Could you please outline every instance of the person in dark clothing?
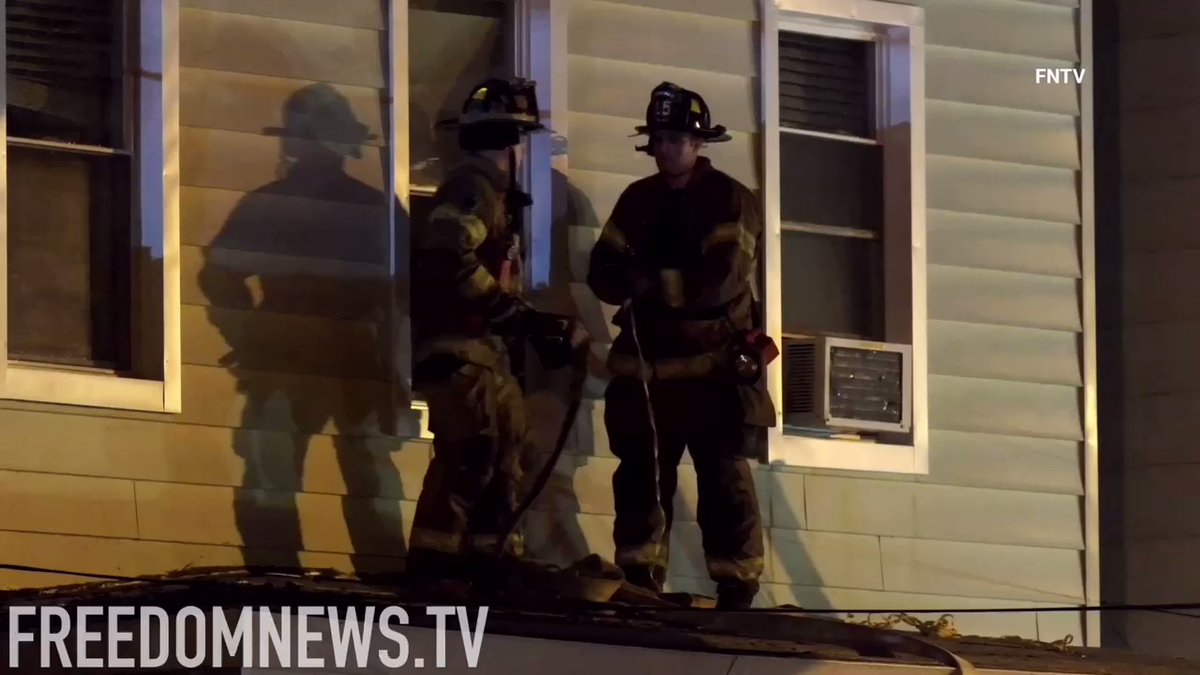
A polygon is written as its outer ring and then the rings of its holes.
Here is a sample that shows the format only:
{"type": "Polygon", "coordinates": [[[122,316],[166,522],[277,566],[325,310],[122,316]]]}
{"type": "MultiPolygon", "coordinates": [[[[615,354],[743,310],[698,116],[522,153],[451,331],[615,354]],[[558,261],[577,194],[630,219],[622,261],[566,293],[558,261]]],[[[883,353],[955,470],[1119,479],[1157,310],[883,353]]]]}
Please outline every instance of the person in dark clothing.
{"type": "MultiPolygon", "coordinates": [[[[511,560],[523,553],[519,535],[500,541],[515,515],[521,456],[529,439],[523,392],[512,370],[511,344],[522,346],[532,330],[542,330],[548,321],[521,299],[518,244],[514,224],[514,214],[532,201],[514,186],[522,134],[541,130],[533,82],[490,80],[475,87],[466,102],[460,120],[443,126],[457,126],[466,158],[449,172],[435,195],[429,217],[413,224],[412,289],[414,387],[429,405],[429,427],[434,436],[433,458],[425,477],[411,534],[407,571],[414,576],[457,577],[494,576],[497,554],[511,560]]],[[[584,339],[573,325],[559,327],[574,347],[584,339]]]]}
{"type": "Polygon", "coordinates": [[[590,255],[588,284],[601,301],[622,307],[613,321],[620,330],[609,354],[608,367],[613,376],[605,394],[605,422],[613,453],[621,460],[614,476],[616,561],[630,581],[661,593],[665,580],[677,469],[685,448],[691,453],[699,487],[698,517],[708,572],[717,585],[719,608],[748,608],[757,594],[764,563],[763,530],[749,457],[757,457],[766,427],[775,426],[775,411],[761,374],[764,364],[756,361],[750,378],[740,377],[735,360],[760,324],[755,294],[758,253],[763,227],[755,195],[698,153],[705,143],[730,140],[723,127],[711,127],[708,107],[699,95],[666,81],[653,90],[646,125],[636,129],[651,139],[640,149],[656,157],[658,174],[634,182],[623,192],[590,255]]]}

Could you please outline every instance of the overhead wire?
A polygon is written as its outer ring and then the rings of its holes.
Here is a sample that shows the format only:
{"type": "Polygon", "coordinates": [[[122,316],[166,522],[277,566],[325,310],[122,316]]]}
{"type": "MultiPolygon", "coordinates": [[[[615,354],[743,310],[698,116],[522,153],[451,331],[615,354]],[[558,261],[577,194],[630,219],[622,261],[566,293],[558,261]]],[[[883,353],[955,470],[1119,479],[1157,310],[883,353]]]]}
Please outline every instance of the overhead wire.
{"type": "MultiPolygon", "coordinates": [[[[1145,611],[1176,615],[1185,618],[1200,619],[1200,614],[1192,614],[1187,611],[1200,612],[1200,601],[1171,603],[1125,603],[1094,605],[1065,605],[1040,607],[942,608],[807,608],[792,606],[753,608],[741,610],[722,610],[722,613],[773,614],[835,614],[852,615],[875,614],[986,614],[1145,611]]],[[[63,569],[0,562],[0,569],[6,570],[120,581],[169,584],[174,585],[206,581],[206,577],[168,576],[134,576],[63,569]]],[[[711,612],[716,610],[700,607],[673,607],[642,605],[619,605],[604,603],[597,606],[606,612],[648,614],[652,613],[711,612]]],[[[308,573],[329,571],[297,569],[289,572],[274,572],[286,576],[303,576],[308,573]]],[[[8,589],[9,592],[33,589],[8,589]]],[[[342,580],[354,581],[349,576],[342,580]]]]}

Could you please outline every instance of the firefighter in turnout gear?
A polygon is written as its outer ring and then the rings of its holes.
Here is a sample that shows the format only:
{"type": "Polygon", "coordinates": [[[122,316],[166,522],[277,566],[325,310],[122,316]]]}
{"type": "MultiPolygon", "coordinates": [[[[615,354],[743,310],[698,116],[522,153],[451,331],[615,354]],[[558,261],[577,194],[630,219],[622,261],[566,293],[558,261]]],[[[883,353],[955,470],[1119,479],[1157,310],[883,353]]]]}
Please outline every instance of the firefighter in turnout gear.
{"type": "Polygon", "coordinates": [[[762,375],[774,343],[764,347],[756,296],[757,259],[763,227],[754,193],[697,153],[705,143],[730,140],[723,127],[711,125],[708,106],[698,94],[665,82],[653,90],[645,124],[635,131],[649,136],[649,144],[636,148],[655,157],[659,173],[635,182],[624,190],[591,253],[588,284],[601,301],[622,307],[613,321],[620,331],[610,351],[608,364],[612,377],[605,394],[605,423],[613,452],[620,461],[614,475],[616,561],[630,581],[661,593],[665,577],[678,465],[685,449],[691,454],[698,481],[698,518],[709,576],[717,583],[718,608],[748,608],[758,591],[764,563],[763,530],[749,458],[759,458],[765,446],[766,428],[775,425],[775,412],[762,375]]]}
{"type": "MultiPolygon", "coordinates": [[[[434,436],[433,458],[425,477],[410,538],[407,569],[413,576],[472,577],[495,572],[484,566],[502,557],[521,556],[519,535],[499,542],[515,514],[520,457],[528,438],[523,392],[511,369],[510,344],[520,344],[534,326],[545,339],[546,316],[536,312],[520,298],[518,233],[512,231],[516,213],[532,201],[515,187],[523,134],[542,131],[533,83],[523,80],[490,80],[475,86],[465,103],[460,118],[438,124],[457,129],[466,158],[448,172],[435,195],[428,219],[413,224],[412,259],[413,386],[429,406],[429,427],[434,436]]],[[[561,339],[573,328],[561,322],[554,325],[561,339]]]]}

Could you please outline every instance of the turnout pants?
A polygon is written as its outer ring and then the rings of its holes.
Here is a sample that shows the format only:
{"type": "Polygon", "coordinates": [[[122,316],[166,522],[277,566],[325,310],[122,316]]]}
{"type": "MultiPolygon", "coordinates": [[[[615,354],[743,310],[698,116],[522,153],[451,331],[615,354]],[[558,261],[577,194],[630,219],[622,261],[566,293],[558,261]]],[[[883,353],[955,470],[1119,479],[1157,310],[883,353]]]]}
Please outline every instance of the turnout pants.
{"type": "MultiPolygon", "coordinates": [[[[447,375],[418,385],[428,404],[430,431],[434,434],[433,457],[426,474],[417,506],[410,542],[409,565],[414,572],[429,571],[439,574],[454,575],[452,567],[463,554],[497,552],[502,534],[511,521],[518,504],[517,485],[520,478],[520,462],[527,435],[523,392],[505,363],[490,368],[468,363],[447,375]]],[[[521,555],[521,540],[515,533],[503,544],[509,554],[521,555]]]]}
{"type": "Polygon", "coordinates": [[[751,465],[743,455],[746,426],[736,384],[717,377],[650,381],[649,387],[658,439],[658,480],[655,486],[654,439],[642,381],[628,376],[613,377],[606,391],[605,423],[613,452],[620,461],[613,478],[616,514],[614,532],[617,562],[634,582],[649,578],[658,591],[665,581],[678,467],[685,448],[690,452],[698,482],[697,516],[708,573],[717,584],[719,593],[754,596],[764,565],[763,531],[751,465]]]}

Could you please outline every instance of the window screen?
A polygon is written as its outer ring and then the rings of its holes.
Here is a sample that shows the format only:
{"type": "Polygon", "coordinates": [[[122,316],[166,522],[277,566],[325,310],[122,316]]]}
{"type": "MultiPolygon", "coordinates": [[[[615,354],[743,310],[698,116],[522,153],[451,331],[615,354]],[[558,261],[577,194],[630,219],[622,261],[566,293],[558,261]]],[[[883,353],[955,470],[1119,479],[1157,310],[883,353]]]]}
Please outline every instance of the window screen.
{"type": "Polygon", "coordinates": [[[867,137],[871,136],[873,99],[872,91],[873,45],[869,42],[781,31],[779,43],[779,74],[780,122],[783,127],[867,137]]]}
{"type": "Polygon", "coordinates": [[[18,360],[122,370],[129,366],[131,311],[131,159],[127,43],[130,28],[126,2],[119,0],[6,0],[8,158],[8,244],[9,358],[18,360]]]}

